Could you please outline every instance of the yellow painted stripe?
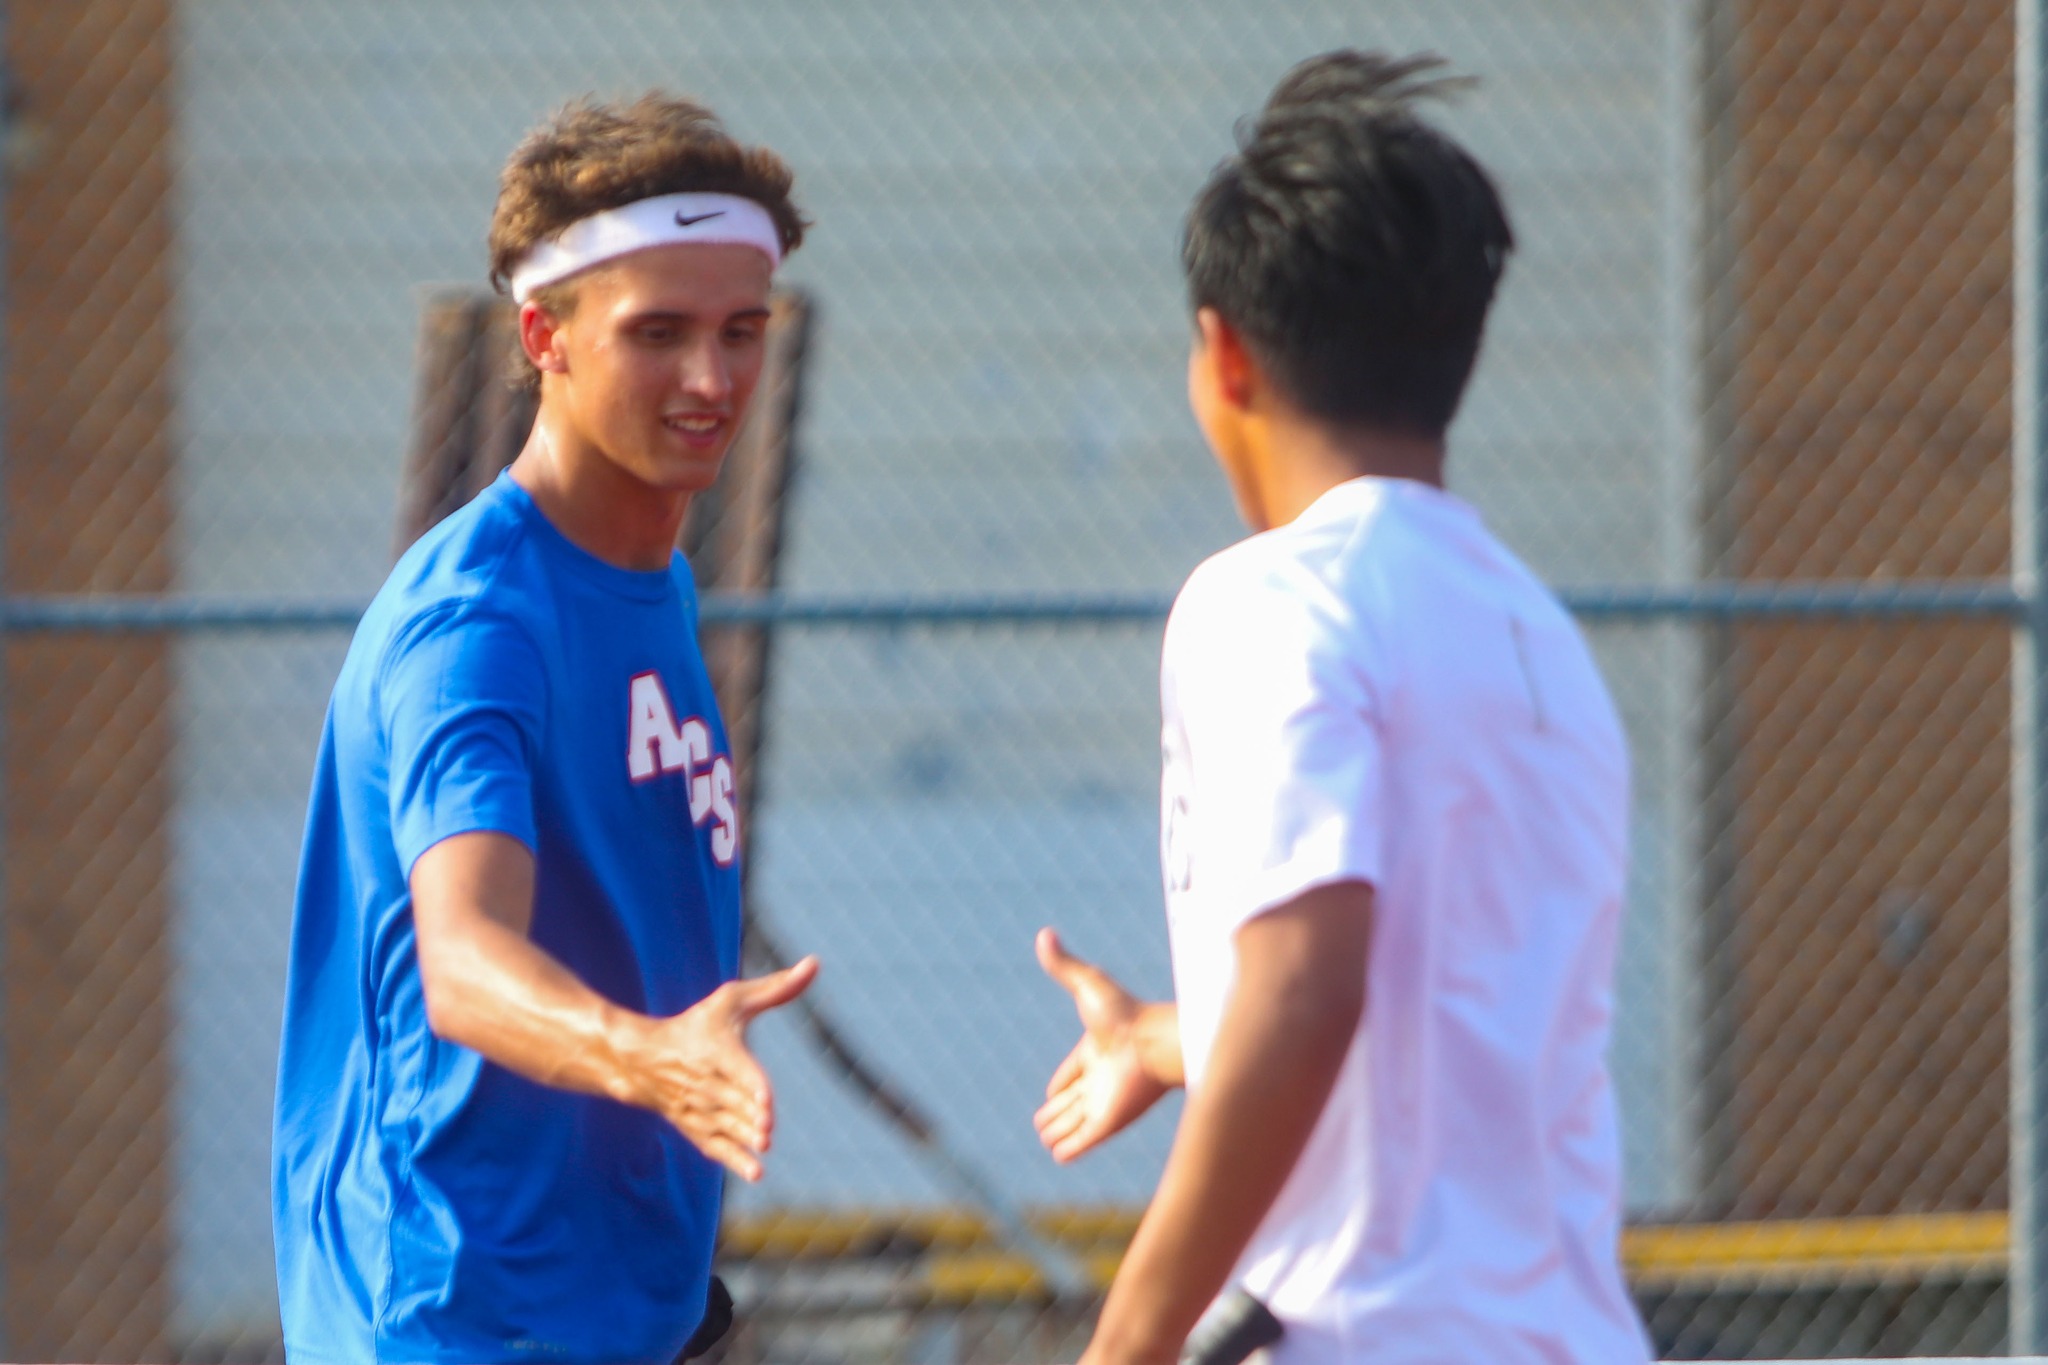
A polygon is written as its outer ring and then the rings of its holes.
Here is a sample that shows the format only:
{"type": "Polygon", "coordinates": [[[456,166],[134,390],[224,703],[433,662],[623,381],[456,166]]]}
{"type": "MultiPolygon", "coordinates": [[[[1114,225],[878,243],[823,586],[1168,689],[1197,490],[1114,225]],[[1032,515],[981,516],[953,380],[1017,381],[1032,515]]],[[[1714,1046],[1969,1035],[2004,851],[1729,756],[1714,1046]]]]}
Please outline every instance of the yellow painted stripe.
{"type": "Polygon", "coordinates": [[[1727,1281],[1777,1282],[1883,1278],[1936,1274],[1976,1277],[2003,1273],[2008,1259],[2008,1218],[2003,1212],[1995,1212],[1631,1227],[1623,1232],[1622,1259],[1630,1280],[1641,1285],[1727,1281]]]}
{"type": "MultiPolygon", "coordinates": [[[[883,1252],[967,1250],[995,1241],[981,1216],[961,1209],[918,1209],[830,1211],[793,1209],[727,1218],[722,1232],[721,1249],[725,1256],[742,1259],[836,1259],[883,1252]]],[[[1032,1211],[1026,1216],[1034,1232],[1081,1252],[1108,1246],[1120,1251],[1134,1233],[1141,1210],[1113,1207],[1055,1207],[1032,1211]]]]}
{"type": "MultiPolygon", "coordinates": [[[[1621,1252],[1625,1272],[1636,1286],[1659,1288],[1824,1284],[1937,1276],[1975,1278],[2000,1276],[2008,1261],[2008,1221],[2004,1212],[1634,1226],[1624,1230],[1621,1252]]],[[[1009,1300],[1042,1292],[1043,1286],[1028,1260],[1003,1251],[977,1214],[951,1209],[850,1211],[784,1211],[729,1218],[724,1229],[723,1255],[737,1259],[794,1260],[841,1259],[883,1253],[918,1254],[930,1294],[947,1301],[1009,1300]]],[[[1098,1284],[1107,1284],[1138,1221],[1138,1209],[1094,1207],[1041,1209],[1028,1215],[1035,1231],[1078,1253],[1098,1284]]]]}
{"type": "MultiPolygon", "coordinates": [[[[1024,1258],[1001,1252],[980,1252],[933,1257],[925,1272],[925,1282],[930,1295],[938,1301],[961,1303],[1022,1299],[1044,1294],[1046,1287],[1036,1268],[1024,1258]]],[[[1106,1289],[1120,1264],[1121,1252],[1109,1251],[1081,1256],[1082,1266],[1097,1289],[1106,1289]]]]}

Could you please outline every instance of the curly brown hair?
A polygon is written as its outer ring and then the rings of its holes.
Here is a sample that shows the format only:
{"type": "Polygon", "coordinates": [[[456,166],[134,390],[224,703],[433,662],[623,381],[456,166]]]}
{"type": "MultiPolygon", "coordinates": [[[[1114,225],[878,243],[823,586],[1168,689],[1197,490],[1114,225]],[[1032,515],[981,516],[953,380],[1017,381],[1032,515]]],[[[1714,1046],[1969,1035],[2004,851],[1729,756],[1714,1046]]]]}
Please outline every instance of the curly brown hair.
{"type": "MultiPolygon", "coordinates": [[[[588,97],[568,102],[526,135],[503,168],[488,237],[491,284],[507,293],[511,271],[533,246],[590,215],[655,196],[685,192],[727,193],[754,200],[768,211],[778,230],[785,255],[800,245],[808,223],[791,198],[794,173],[778,155],[764,147],[742,145],[727,132],[711,109],[687,98],[651,92],[627,104],[605,104],[588,97]]],[[[541,301],[557,313],[571,303],[571,297],[542,290],[541,301]]]]}

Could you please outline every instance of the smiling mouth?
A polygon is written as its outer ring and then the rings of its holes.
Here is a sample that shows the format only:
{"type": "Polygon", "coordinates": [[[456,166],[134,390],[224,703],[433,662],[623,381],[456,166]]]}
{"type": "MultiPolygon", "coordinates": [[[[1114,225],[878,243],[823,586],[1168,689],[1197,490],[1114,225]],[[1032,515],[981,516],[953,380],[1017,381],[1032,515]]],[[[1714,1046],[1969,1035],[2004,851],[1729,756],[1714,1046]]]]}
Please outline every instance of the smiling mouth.
{"type": "Polygon", "coordinates": [[[699,439],[715,435],[727,424],[727,418],[721,414],[707,414],[687,413],[667,416],[663,420],[663,424],[667,429],[688,437],[699,439]]]}

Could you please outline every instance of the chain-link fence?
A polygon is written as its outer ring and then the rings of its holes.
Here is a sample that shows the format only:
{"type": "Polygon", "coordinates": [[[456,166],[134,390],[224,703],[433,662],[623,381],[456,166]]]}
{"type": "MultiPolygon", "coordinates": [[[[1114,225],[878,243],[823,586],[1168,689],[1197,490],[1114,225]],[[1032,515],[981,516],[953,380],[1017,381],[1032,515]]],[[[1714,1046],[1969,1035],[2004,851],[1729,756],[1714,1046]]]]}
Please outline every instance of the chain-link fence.
{"type": "Polygon", "coordinates": [[[296,851],[320,719],[353,614],[388,569],[406,450],[416,445],[426,286],[479,283],[496,166],[537,114],[569,94],[683,88],[792,161],[816,232],[783,274],[811,303],[772,596],[714,597],[709,616],[766,630],[748,898],[766,936],[825,959],[815,1019],[772,1018],[756,1031],[782,1104],[769,1178],[731,1195],[722,1257],[743,1312],[726,1360],[1069,1360],[1166,1150],[1172,1109],[1070,1170],[1040,1154],[1028,1118],[1074,1021],[1029,952],[1041,923],[1155,994],[1168,989],[1157,867],[1157,653],[1162,607],[1189,568],[1240,531],[1185,408],[1178,219],[1239,119],[1295,59],[1335,45],[1441,51],[1482,84],[1441,116],[1501,181],[1520,242],[1453,445],[1453,487],[1581,610],[1634,741],[1634,860],[1614,1060],[1626,1119],[1629,1269],[1660,1349],[1673,1357],[1999,1350],[2007,1332],[2007,916],[2012,884],[2014,6],[2005,0],[1313,0],[1267,7],[1196,0],[857,0],[6,0],[5,265],[5,877],[0,909],[0,1345],[24,1358],[245,1360],[278,1351],[267,1190],[270,1104],[296,851]]]}

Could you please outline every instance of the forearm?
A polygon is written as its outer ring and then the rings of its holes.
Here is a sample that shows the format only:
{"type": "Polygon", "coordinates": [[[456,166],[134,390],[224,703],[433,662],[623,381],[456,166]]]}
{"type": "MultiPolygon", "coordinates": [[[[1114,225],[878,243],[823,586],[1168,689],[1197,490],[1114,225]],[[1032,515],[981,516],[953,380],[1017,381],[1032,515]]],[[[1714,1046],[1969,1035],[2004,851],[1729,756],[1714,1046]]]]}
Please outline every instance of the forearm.
{"type": "Polygon", "coordinates": [[[646,1105],[645,1070],[634,1050],[656,1022],[612,1004],[529,939],[536,876],[531,851],[511,836],[487,830],[456,835],[433,846],[416,861],[411,877],[416,950],[429,1025],[438,1036],[477,1051],[492,1062],[542,1084],[646,1105]]]}
{"type": "Polygon", "coordinates": [[[439,1036],[474,1050],[504,1068],[551,1087],[609,1097],[657,1113],[710,1157],[747,1180],[759,1179],[773,1124],[772,1088],[744,1042],[748,1021],[801,995],[818,970],[814,957],[753,981],[727,983],[679,1014],[655,1018],[619,1006],[601,996],[530,939],[535,869],[530,851],[508,835],[479,831],[450,837],[427,850],[415,863],[411,879],[417,959],[429,1026],[439,1036]]]}
{"type": "Polygon", "coordinates": [[[640,1083],[644,1070],[633,1061],[652,1021],[605,999],[525,936],[501,924],[477,924],[458,947],[443,953],[424,983],[429,1023],[438,1036],[476,1051],[490,1061],[544,1085],[645,1105],[640,1083]]]}
{"type": "Polygon", "coordinates": [[[1105,1303],[1091,1357],[1119,1361],[1173,1361],[1201,1312],[1220,1290],[1288,1178],[1322,1113],[1362,1016],[1370,891],[1357,883],[1314,892],[1239,931],[1239,968],[1202,1084],[1189,1098],[1162,1179],[1105,1303]]]}
{"type": "Polygon", "coordinates": [[[1160,1185],[1127,1254],[1103,1311],[1097,1334],[1115,1359],[1173,1359],[1203,1309],[1217,1294],[1284,1184],[1310,1135],[1339,1068],[1352,1027],[1341,1019],[1300,1017],[1306,1012],[1282,1002],[1279,1009],[1232,1008],[1227,1015],[1205,1084],[1190,1097],[1160,1185]]]}
{"type": "Polygon", "coordinates": [[[1162,1087],[1177,1088],[1185,1085],[1185,1072],[1180,1040],[1177,1005],[1171,1002],[1153,1002],[1143,1006],[1133,1029],[1142,1066],[1162,1087]]]}

